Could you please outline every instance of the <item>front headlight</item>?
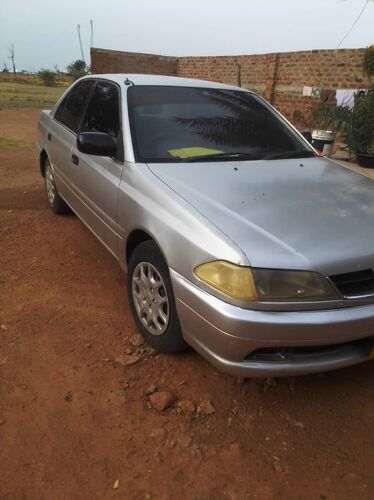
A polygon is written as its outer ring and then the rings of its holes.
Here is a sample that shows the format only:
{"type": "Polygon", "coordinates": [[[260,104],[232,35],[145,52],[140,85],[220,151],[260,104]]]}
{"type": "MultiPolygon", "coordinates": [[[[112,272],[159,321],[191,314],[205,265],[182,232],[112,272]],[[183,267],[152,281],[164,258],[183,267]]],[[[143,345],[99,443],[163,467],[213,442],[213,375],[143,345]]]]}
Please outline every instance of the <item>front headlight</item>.
{"type": "Polygon", "coordinates": [[[260,269],[252,269],[253,273],[259,300],[262,301],[281,301],[285,302],[302,301],[317,301],[338,299],[337,294],[327,280],[317,273],[304,271],[291,271],[260,269]]]}
{"type": "Polygon", "coordinates": [[[264,269],[259,269],[240,266],[224,261],[214,261],[197,266],[194,271],[196,276],[203,282],[219,292],[236,300],[246,302],[260,301],[269,302],[322,301],[338,299],[337,293],[327,280],[317,273],[304,271],[291,271],[264,269]]]}
{"type": "Polygon", "coordinates": [[[252,273],[250,268],[235,265],[225,261],[213,261],[198,266],[194,269],[195,274],[200,280],[222,293],[228,296],[241,301],[253,301],[257,300],[257,295],[252,273]]]}

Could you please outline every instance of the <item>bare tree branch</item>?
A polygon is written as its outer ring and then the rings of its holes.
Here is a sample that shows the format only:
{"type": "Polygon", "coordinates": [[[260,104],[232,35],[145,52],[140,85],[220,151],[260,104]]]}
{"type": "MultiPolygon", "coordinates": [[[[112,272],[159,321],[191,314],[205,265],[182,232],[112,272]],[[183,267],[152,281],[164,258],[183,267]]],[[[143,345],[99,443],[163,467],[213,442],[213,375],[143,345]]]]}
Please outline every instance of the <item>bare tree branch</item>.
{"type": "Polygon", "coordinates": [[[10,46],[8,48],[8,59],[11,60],[12,64],[13,71],[14,75],[16,73],[15,58],[15,45],[13,41],[10,46]]]}

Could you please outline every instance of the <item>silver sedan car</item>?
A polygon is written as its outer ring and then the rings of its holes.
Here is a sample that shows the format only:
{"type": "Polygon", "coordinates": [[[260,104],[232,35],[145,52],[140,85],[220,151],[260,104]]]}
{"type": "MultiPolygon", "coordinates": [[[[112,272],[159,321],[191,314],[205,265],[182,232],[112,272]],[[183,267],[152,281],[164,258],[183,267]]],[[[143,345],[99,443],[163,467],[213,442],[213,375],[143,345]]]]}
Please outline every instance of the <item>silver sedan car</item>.
{"type": "Polygon", "coordinates": [[[170,77],[115,74],[84,77],[71,86],[51,111],[42,111],[38,126],[38,155],[50,207],[56,213],[75,212],[126,270],[129,301],[137,326],[147,342],[162,352],[178,352],[190,345],[221,370],[243,377],[292,375],[336,369],[373,358],[374,321],[374,181],[319,156],[297,130],[264,100],[246,89],[210,82],[170,77]]]}

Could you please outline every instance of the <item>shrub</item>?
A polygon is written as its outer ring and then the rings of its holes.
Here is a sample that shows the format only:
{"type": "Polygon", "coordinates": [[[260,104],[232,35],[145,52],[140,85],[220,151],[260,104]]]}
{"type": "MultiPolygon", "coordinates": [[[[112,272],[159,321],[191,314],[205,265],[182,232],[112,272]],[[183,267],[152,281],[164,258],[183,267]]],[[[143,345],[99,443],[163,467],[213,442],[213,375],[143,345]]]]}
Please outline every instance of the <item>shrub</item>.
{"type": "Polygon", "coordinates": [[[372,89],[365,95],[357,97],[353,110],[351,113],[351,120],[346,122],[346,126],[343,130],[344,139],[351,150],[355,153],[361,153],[374,154],[374,90],[372,89]]]}
{"type": "Polygon", "coordinates": [[[374,45],[373,45],[365,49],[365,51],[363,61],[363,68],[364,72],[369,79],[370,80],[373,76],[374,78],[374,45]]]}
{"type": "Polygon", "coordinates": [[[88,74],[87,70],[73,70],[69,72],[69,75],[75,80],[76,80],[88,74]]]}
{"type": "Polygon", "coordinates": [[[39,78],[40,78],[45,86],[51,87],[56,86],[57,75],[54,71],[47,69],[41,69],[38,73],[39,78]]]}

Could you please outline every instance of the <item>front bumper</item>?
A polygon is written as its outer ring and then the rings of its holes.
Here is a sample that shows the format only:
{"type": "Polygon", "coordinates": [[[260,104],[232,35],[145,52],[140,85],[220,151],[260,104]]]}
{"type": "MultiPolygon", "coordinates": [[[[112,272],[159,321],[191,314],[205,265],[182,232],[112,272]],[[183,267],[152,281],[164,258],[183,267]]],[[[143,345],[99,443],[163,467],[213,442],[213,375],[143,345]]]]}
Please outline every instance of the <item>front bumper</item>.
{"type": "Polygon", "coordinates": [[[317,311],[274,312],[244,309],[227,303],[202,290],[171,269],[170,270],[178,315],[185,340],[220,370],[240,377],[255,377],[288,376],[327,371],[359,363],[370,359],[374,346],[374,304],[357,307],[317,311]],[[270,361],[256,358],[253,353],[259,349],[276,348],[298,348],[305,346],[305,355],[287,356],[279,361],[270,361]],[[312,348],[317,346],[332,346],[320,350],[312,348]]]}

